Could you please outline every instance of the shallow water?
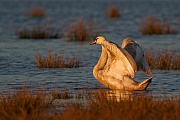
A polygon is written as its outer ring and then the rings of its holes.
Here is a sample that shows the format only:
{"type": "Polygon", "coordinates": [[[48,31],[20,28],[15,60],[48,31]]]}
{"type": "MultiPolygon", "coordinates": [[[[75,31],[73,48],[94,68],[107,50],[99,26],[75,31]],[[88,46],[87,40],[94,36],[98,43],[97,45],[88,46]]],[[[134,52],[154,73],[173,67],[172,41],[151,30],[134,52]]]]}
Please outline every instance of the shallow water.
{"type": "MultiPolygon", "coordinates": [[[[150,49],[155,50],[160,50],[168,49],[172,50],[176,49],[177,53],[180,52],[180,34],[164,35],[155,35],[149,36],[141,35],[139,31],[139,25],[143,19],[152,15],[156,16],[161,19],[169,19],[173,27],[176,27],[179,31],[180,25],[180,0],[135,0],[110,0],[112,1],[104,0],[58,0],[41,0],[37,2],[36,0],[2,0],[0,3],[0,16],[1,14],[0,23],[0,86],[1,92],[8,91],[12,89],[21,89],[24,84],[30,88],[36,89],[43,88],[48,91],[54,88],[68,89],[73,93],[82,88],[88,88],[97,89],[101,87],[106,88],[93,77],[92,72],[93,67],[99,59],[101,48],[99,45],[89,46],[90,41],[81,43],[79,42],[67,42],[65,36],[58,39],[36,40],[32,39],[26,40],[17,38],[14,33],[16,29],[20,28],[26,25],[32,25],[42,23],[47,23],[63,32],[64,27],[68,25],[72,21],[76,20],[83,16],[86,20],[90,19],[93,20],[95,24],[101,28],[100,31],[106,38],[116,43],[120,44],[124,38],[129,37],[137,41],[142,46],[144,50],[150,49]],[[83,61],[83,66],[79,68],[67,69],[39,69],[35,67],[35,59],[38,52],[45,57],[50,50],[54,51],[54,53],[58,52],[63,53],[69,58],[75,55],[79,55],[83,61]],[[46,18],[29,18],[26,14],[28,10],[35,6],[43,6],[46,11],[46,18]],[[111,4],[115,5],[120,8],[121,17],[116,19],[110,19],[105,16],[106,8],[111,4]]],[[[180,92],[180,71],[165,71],[153,70],[153,80],[148,89],[152,94],[165,94],[178,95],[180,92]]],[[[135,80],[140,81],[147,78],[143,72],[138,72],[135,77],[135,80]]]]}

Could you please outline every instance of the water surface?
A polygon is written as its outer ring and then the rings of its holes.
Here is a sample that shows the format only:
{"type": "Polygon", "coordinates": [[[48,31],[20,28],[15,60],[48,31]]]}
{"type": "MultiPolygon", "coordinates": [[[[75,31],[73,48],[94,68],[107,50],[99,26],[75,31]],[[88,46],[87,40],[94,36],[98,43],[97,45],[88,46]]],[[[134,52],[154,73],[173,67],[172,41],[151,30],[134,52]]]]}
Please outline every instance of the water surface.
{"type": "MultiPolygon", "coordinates": [[[[101,50],[101,47],[97,45],[91,46],[89,45],[90,41],[81,43],[79,42],[70,42],[66,41],[66,37],[64,36],[58,39],[37,40],[33,39],[18,39],[15,34],[15,30],[27,25],[36,25],[42,23],[46,23],[50,24],[55,28],[60,30],[64,35],[64,28],[72,22],[82,17],[86,20],[90,20],[94,21],[94,25],[100,26],[100,33],[110,40],[118,44],[121,44],[122,40],[127,37],[134,39],[142,46],[144,50],[150,49],[155,50],[163,50],[168,49],[180,52],[180,34],[164,35],[154,35],[150,36],[142,35],[139,30],[139,25],[145,18],[153,15],[163,20],[168,18],[171,22],[172,26],[177,28],[179,31],[180,25],[180,1],[178,0],[123,0],[78,0],[42,0],[38,1],[34,0],[2,0],[0,3],[0,16],[1,14],[0,23],[0,88],[1,92],[8,91],[12,89],[21,89],[24,84],[30,88],[38,89],[42,87],[48,91],[54,88],[67,89],[75,93],[80,88],[86,88],[97,89],[101,87],[106,88],[95,79],[92,74],[93,67],[97,62],[99,58],[101,50]],[[50,50],[55,52],[65,53],[66,57],[69,58],[75,55],[79,55],[83,62],[82,68],[62,69],[57,68],[53,69],[39,69],[35,67],[35,63],[37,52],[45,57],[50,50]],[[46,16],[43,18],[30,18],[26,15],[28,10],[35,6],[41,6],[45,8],[46,16]],[[105,12],[110,4],[117,6],[120,10],[121,17],[116,19],[111,19],[106,17],[105,12]]],[[[178,95],[180,92],[180,71],[167,71],[153,70],[153,80],[147,90],[154,94],[165,94],[178,95]]],[[[140,81],[147,78],[143,72],[138,72],[135,77],[135,80],[140,81]]]]}

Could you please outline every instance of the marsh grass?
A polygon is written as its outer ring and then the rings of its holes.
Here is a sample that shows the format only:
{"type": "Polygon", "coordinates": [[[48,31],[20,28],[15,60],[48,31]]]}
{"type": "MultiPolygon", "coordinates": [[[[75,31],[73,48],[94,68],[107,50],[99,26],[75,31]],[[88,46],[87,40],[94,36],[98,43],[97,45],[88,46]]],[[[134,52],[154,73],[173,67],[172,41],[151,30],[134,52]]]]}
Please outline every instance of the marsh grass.
{"type": "Polygon", "coordinates": [[[92,100],[88,104],[82,105],[76,104],[66,109],[63,114],[59,114],[53,117],[60,119],[66,119],[83,120],[90,120],[94,119],[98,120],[111,119],[119,120],[117,119],[130,120],[137,120],[144,119],[148,120],[157,119],[169,120],[169,118],[173,119],[174,120],[178,120],[179,118],[180,110],[179,112],[180,106],[180,97],[176,97],[160,99],[159,98],[155,99],[152,96],[150,97],[142,95],[143,96],[133,96],[128,99],[130,100],[123,100],[117,101],[116,99],[112,99],[110,100],[106,98],[108,98],[106,92],[100,91],[98,91],[98,92],[92,100]]]}
{"type": "Polygon", "coordinates": [[[170,21],[162,21],[155,17],[152,16],[147,18],[141,23],[140,28],[140,32],[145,35],[160,34],[173,34],[177,33],[177,30],[174,28],[172,28],[169,22],[170,21]]]}
{"type": "Polygon", "coordinates": [[[73,96],[69,90],[64,90],[54,89],[53,91],[52,89],[50,93],[53,99],[73,99],[71,98],[80,99],[89,99],[94,98],[92,96],[94,95],[92,91],[89,89],[82,89],[77,91],[74,96],[73,96]]]}
{"type": "Polygon", "coordinates": [[[131,119],[136,120],[143,119],[150,120],[155,119],[159,120],[160,119],[167,120],[171,119],[175,120],[179,120],[180,116],[179,117],[180,111],[180,96],[173,96],[169,98],[163,97],[159,98],[159,97],[155,98],[152,96],[139,95],[141,96],[134,95],[125,100],[121,99],[117,100],[114,96],[114,99],[108,99],[107,90],[98,90],[87,94],[91,94],[89,101],[82,103],[74,103],[68,104],[64,110],[63,108],[63,113],[61,110],[54,113],[48,113],[48,109],[52,109],[52,102],[48,102],[46,98],[50,96],[43,91],[38,91],[35,93],[26,89],[18,91],[14,91],[11,95],[0,95],[0,112],[1,120],[15,120],[13,119],[20,120],[18,119],[24,120],[41,119],[45,120],[49,119],[53,120],[62,119],[62,120],[69,119],[77,120],[108,119],[120,119],[127,120],[131,119]]]}
{"type": "Polygon", "coordinates": [[[75,56],[73,57],[68,60],[66,58],[64,54],[53,54],[52,51],[49,51],[46,57],[43,57],[39,54],[36,55],[36,62],[35,60],[36,67],[41,68],[79,68],[81,66],[82,62],[80,58],[81,57],[75,56]]]}
{"type": "Polygon", "coordinates": [[[174,50],[171,51],[169,50],[160,51],[160,50],[156,53],[155,53],[149,49],[148,52],[147,50],[145,56],[148,63],[150,67],[150,68],[164,70],[180,70],[180,55],[178,55],[178,53],[174,50]]]}
{"type": "Polygon", "coordinates": [[[1,95],[0,98],[0,119],[3,120],[23,120],[28,119],[26,120],[34,119],[38,119],[39,117],[43,117],[44,115],[40,113],[42,112],[46,109],[50,107],[50,105],[49,103],[45,101],[46,97],[47,97],[45,92],[43,91],[36,91],[35,93],[32,91],[28,90],[24,88],[22,90],[18,91],[13,91],[12,94],[6,95],[1,95]]]}
{"type": "Polygon", "coordinates": [[[60,32],[57,30],[53,29],[50,25],[42,24],[41,25],[30,27],[24,27],[21,29],[17,29],[15,32],[16,36],[18,36],[18,38],[23,39],[50,39],[59,38],[60,36],[60,32]]]}
{"type": "Polygon", "coordinates": [[[74,22],[71,22],[70,25],[65,28],[65,32],[67,39],[67,40],[74,41],[85,41],[89,40],[93,37],[94,37],[98,34],[98,30],[97,26],[96,28],[92,27],[94,26],[93,23],[94,22],[84,22],[86,21],[82,18],[80,18],[80,19],[74,22]]]}
{"type": "Polygon", "coordinates": [[[93,98],[94,93],[91,89],[87,89],[83,88],[85,89],[81,89],[76,92],[75,97],[77,99],[89,99],[93,98]]]}
{"type": "Polygon", "coordinates": [[[106,11],[106,16],[110,18],[116,18],[120,17],[120,13],[118,8],[114,6],[110,5],[112,6],[109,6],[107,12],[106,11]]]}
{"type": "Polygon", "coordinates": [[[46,13],[45,14],[45,9],[42,7],[34,7],[28,11],[27,16],[34,18],[39,17],[45,17],[46,13]]]}
{"type": "Polygon", "coordinates": [[[53,99],[68,99],[72,98],[72,97],[69,90],[61,90],[55,89],[51,91],[51,95],[53,99]]]}

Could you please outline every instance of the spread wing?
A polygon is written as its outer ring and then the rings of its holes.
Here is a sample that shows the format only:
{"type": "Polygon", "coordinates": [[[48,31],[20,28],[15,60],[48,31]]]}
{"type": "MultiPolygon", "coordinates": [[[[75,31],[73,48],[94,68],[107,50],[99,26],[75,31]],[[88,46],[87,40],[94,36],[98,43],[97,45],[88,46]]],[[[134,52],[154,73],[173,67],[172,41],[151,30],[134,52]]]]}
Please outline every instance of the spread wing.
{"type": "Polygon", "coordinates": [[[122,48],[124,48],[134,59],[137,65],[138,70],[143,70],[146,74],[146,75],[150,76],[152,73],[152,72],[145,58],[144,53],[144,52],[138,43],[128,38],[127,38],[123,40],[122,44],[122,48]]]}
{"type": "Polygon", "coordinates": [[[108,41],[104,41],[102,44],[102,45],[106,50],[108,54],[108,59],[104,70],[105,70],[106,73],[114,77],[121,77],[125,75],[130,76],[133,78],[136,71],[137,71],[137,67],[135,62],[131,55],[125,50],[121,48],[117,45],[114,43],[108,41]]]}

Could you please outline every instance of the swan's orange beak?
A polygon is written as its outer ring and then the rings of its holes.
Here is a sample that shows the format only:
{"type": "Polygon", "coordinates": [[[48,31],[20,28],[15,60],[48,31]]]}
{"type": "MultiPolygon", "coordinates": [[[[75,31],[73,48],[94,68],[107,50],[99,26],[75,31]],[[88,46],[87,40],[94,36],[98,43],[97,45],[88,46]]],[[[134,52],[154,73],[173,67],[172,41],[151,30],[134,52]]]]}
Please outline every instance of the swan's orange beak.
{"type": "Polygon", "coordinates": [[[96,41],[94,41],[89,44],[91,45],[96,44],[96,41]]]}

